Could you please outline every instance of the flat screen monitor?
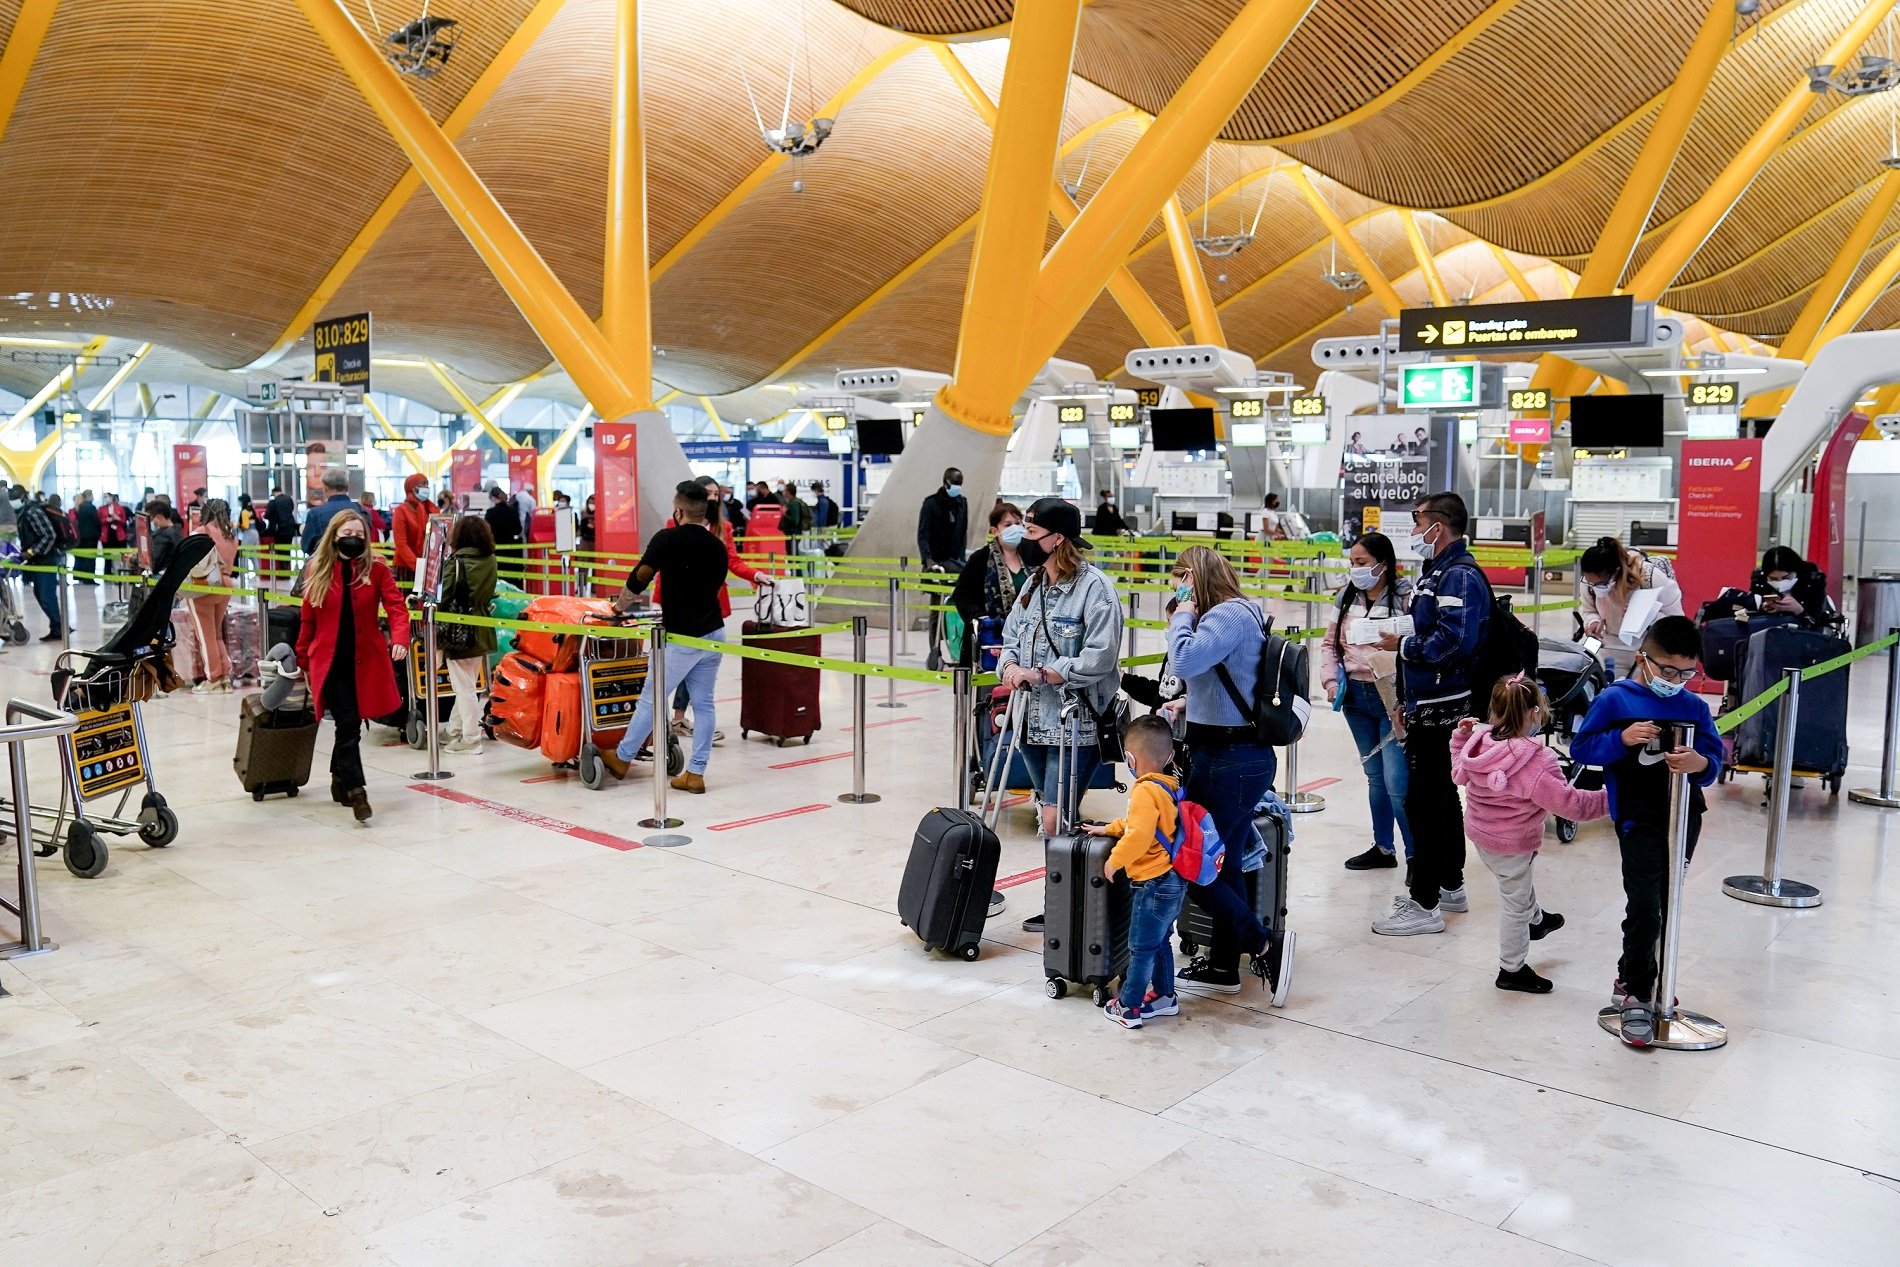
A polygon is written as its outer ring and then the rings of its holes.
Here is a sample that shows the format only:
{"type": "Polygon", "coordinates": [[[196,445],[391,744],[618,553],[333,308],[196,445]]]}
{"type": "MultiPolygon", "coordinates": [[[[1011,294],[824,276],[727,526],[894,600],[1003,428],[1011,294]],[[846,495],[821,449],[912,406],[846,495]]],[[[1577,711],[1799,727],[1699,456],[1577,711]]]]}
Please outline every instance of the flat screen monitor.
{"type": "Polygon", "coordinates": [[[1573,447],[1594,450],[1658,448],[1664,444],[1663,396],[1657,395],[1632,395],[1579,396],[1571,398],[1571,442],[1573,447]]]}
{"type": "Polygon", "coordinates": [[[1157,451],[1187,451],[1211,449],[1217,444],[1214,411],[1209,408],[1160,409],[1149,410],[1153,449],[1157,451]]]}
{"type": "Polygon", "coordinates": [[[859,453],[869,455],[900,455],[904,449],[903,423],[897,419],[859,419],[856,424],[859,453]]]}

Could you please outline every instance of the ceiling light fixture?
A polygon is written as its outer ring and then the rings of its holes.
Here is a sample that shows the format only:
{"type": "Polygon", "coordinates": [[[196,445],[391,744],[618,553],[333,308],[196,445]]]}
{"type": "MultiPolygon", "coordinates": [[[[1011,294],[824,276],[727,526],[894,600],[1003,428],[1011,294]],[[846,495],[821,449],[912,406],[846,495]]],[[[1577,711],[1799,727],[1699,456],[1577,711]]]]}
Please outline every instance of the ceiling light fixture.
{"type": "MultiPolygon", "coordinates": [[[[454,19],[429,15],[428,0],[424,0],[422,12],[415,20],[389,33],[384,39],[385,55],[398,72],[419,79],[433,78],[447,66],[459,33],[459,22],[454,19]]],[[[374,26],[381,30],[372,6],[369,15],[374,26]]]]}

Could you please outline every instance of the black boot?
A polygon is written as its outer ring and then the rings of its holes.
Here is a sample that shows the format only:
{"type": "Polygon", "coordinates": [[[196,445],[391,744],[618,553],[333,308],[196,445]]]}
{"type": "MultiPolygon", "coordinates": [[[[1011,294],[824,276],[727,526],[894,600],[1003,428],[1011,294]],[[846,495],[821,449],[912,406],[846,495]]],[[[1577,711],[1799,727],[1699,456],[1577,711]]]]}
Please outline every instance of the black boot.
{"type": "Polygon", "coordinates": [[[347,801],[357,822],[361,823],[369,820],[372,814],[372,809],[366,794],[366,789],[359,787],[349,790],[347,796],[347,801]]]}
{"type": "Polygon", "coordinates": [[[333,775],[331,781],[330,790],[334,802],[340,805],[349,804],[349,790],[343,781],[333,775]]]}

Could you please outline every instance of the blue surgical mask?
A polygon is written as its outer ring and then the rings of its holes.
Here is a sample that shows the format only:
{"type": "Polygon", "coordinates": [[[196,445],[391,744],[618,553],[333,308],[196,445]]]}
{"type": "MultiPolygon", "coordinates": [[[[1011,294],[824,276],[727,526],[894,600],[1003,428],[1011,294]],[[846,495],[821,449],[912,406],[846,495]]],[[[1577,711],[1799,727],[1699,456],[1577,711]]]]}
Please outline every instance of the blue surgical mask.
{"type": "Polygon", "coordinates": [[[1660,698],[1670,698],[1675,696],[1684,689],[1684,684],[1679,682],[1669,682],[1651,676],[1646,683],[1650,690],[1660,698]]]}
{"type": "Polygon", "coordinates": [[[1001,529],[998,534],[998,540],[1007,546],[1014,548],[1020,545],[1025,535],[1025,527],[1020,524],[1011,524],[1001,529]]]}
{"type": "Polygon", "coordinates": [[[946,486],[946,492],[953,497],[962,497],[962,489],[960,484],[951,484],[946,486]]]}

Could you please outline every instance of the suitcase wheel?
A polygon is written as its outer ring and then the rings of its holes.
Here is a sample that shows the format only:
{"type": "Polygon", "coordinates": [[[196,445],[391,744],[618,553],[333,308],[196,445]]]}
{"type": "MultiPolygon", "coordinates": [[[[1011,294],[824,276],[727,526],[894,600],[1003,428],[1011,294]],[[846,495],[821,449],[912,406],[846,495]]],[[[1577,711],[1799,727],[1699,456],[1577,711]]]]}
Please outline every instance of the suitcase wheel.
{"type": "Polygon", "coordinates": [[[670,777],[677,777],[685,770],[686,762],[686,755],[682,746],[675,737],[669,736],[667,746],[667,772],[670,777]]]}
{"type": "Polygon", "coordinates": [[[1198,944],[1186,938],[1182,938],[1179,944],[1182,955],[1192,959],[1197,953],[1200,948],[1198,944]]]}
{"type": "Polygon", "coordinates": [[[294,798],[299,795],[300,789],[294,786],[287,789],[287,797],[294,798]]]}
{"type": "Polygon", "coordinates": [[[782,749],[787,744],[787,738],[780,736],[773,739],[774,746],[782,749]]]}
{"type": "Polygon", "coordinates": [[[254,790],[252,794],[254,802],[262,802],[265,798],[265,793],[261,790],[254,790]]]}
{"type": "Polygon", "coordinates": [[[138,834],[141,840],[149,846],[161,848],[166,847],[176,839],[180,825],[176,815],[168,806],[157,806],[153,823],[141,824],[138,834]]]}
{"type": "Polygon", "coordinates": [[[1112,996],[1106,986],[1102,984],[1097,984],[1091,990],[1091,1001],[1096,1008],[1103,1008],[1112,996]]]}
{"type": "Polygon", "coordinates": [[[809,734],[803,737],[803,742],[804,746],[809,746],[811,742],[812,736],[809,734]]]}
{"type": "Polygon", "coordinates": [[[1045,991],[1051,999],[1063,999],[1067,993],[1067,984],[1063,979],[1053,977],[1046,980],[1045,991]]]}
{"type": "Polygon", "coordinates": [[[973,962],[979,958],[981,951],[980,945],[974,942],[963,946],[958,953],[963,960],[973,962]]]}

